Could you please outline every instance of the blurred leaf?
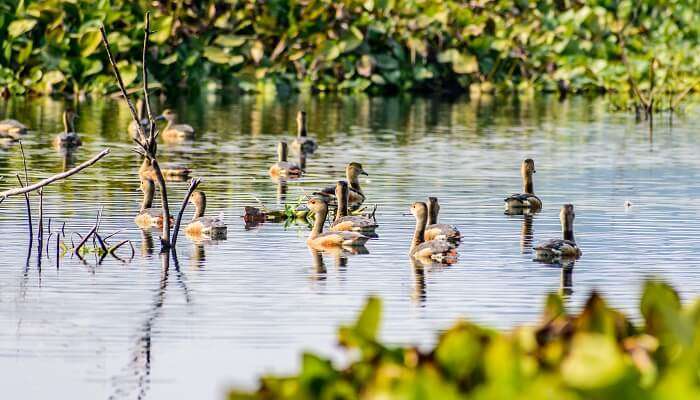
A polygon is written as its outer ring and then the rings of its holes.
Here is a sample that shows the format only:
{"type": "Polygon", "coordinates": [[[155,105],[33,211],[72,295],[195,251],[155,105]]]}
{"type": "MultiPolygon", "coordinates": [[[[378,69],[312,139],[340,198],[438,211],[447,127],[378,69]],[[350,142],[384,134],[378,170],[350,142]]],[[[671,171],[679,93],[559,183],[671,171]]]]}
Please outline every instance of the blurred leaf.
{"type": "Polygon", "coordinates": [[[7,29],[10,37],[13,38],[17,37],[26,33],[33,29],[37,25],[37,20],[33,19],[21,19],[19,20],[15,20],[10,23],[7,29]]]}

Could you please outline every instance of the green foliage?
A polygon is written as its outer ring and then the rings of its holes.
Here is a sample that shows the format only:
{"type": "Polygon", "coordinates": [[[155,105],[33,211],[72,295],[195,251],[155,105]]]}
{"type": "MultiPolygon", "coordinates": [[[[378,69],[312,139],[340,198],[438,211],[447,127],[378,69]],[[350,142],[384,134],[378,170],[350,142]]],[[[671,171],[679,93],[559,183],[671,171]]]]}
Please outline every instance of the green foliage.
{"type": "Polygon", "coordinates": [[[66,92],[79,93],[108,93],[116,90],[100,44],[98,25],[105,24],[128,86],[136,84],[141,57],[143,18],[146,9],[153,11],[153,45],[148,57],[152,76],[167,89],[232,86],[246,91],[289,90],[341,91],[464,90],[488,92],[494,89],[560,91],[610,90],[622,93],[615,103],[627,108],[634,80],[641,91],[656,99],[656,107],[672,105],[698,84],[700,61],[694,54],[700,39],[700,17],[695,3],[681,0],[545,0],[534,2],[511,0],[487,0],[467,2],[452,0],[320,0],[298,1],[208,0],[136,1],[124,0],[6,0],[0,4],[0,88],[10,94],[66,92]],[[648,73],[651,65],[656,64],[655,74],[648,73]]]}
{"type": "Polygon", "coordinates": [[[254,393],[231,391],[229,399],[353,399],[366,398],[405,399],[539,399],[574,400],[597,399],[623,400],[684,398],[700,398],[700,303],[683,308],[676,292],[666,284],[649,281],[645,286],[640,308],[646,324],[637,327],[621,313],[608,307],[602,298],[594,292],[579,315],[567,315],[560,298],[553,295],[548,297],[541,322],[536,326],[519,328],[507,333],[500,333],[461,321],[441,334],[434,349],[426,352],[413,348],[394,348],[378,342],[378,330],[381,314],[381,301],[371,297],[356,322],[339,330],[339,343],[349,352],[352,361],[345,368],[336,368],[330,361],[311,354],[304,354],[299,375],[283,378],[268,376],[261,379],[260,388],[254,393]]]}

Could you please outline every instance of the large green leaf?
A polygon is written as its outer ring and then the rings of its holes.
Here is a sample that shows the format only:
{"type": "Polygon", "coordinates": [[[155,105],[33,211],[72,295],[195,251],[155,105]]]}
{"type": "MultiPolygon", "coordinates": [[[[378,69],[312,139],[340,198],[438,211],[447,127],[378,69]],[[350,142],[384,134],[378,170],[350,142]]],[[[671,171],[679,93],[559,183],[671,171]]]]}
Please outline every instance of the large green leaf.
{"type": "Polygon", "coordinates": [[[11,38],[17,37],[26,33],[33,29],[37,25],[37,20],[33,19],[21,19],[12,21],[8,27],[8,33],[11,38]]]}

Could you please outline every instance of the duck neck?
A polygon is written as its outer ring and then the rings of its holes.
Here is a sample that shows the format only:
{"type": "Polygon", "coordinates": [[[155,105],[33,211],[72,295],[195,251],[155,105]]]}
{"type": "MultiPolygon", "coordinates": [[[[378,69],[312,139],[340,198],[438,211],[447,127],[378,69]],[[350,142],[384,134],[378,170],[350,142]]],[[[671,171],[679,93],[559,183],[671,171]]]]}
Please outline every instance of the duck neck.
{"type": "Polygon", "coordinates": [[[324,224],[327,216],[328,210],[327,208],[323,208],[315,213],[315,218],[313,227],[310,235],[310,239],[314,239],[322,233],[324,224]]]}
{"type": "Polygon", "coordinates": [[[431,204],[428,204],[428,216],[427,225],[431,225],[439,223],[438,222],[438,211],[439,213],[438,207],[435,206],[431,204]]]}
{"type": "Polygon", "coordinates": [[[194,202],[195,208],[195,213],[193,218],[200,218],[204,216],[206,205],[206,199],[203,193],[201,193],[201,196],[197,198],[194,202]]]}
{"type": "Polygon", "coordinates": [[[72,126],[72,124],[67,113],[64,112],[63,117],[64,133],[66,133],[66,134],[73,131],[72,126]]]}
{"type": "Polygon", "coordinates": [[[411,249],[412,249],[424,242],[424,235],[426,227],[427,220],[425,216],[416,216],[416,224],[411,244],[411,249]]]}
{"type": "Polygon", "coordinates": [[[573,222],[569,219],[565,219],[562,221],[562,225],[563,239],[566,240],[570,241],[575,242],[573,226],[573,222]]]}
{"type": "Polygon", "coordinates": [[[300,137],[306,137],[307,135],[307,130],[305,117],[302,117],[298,119],[297,128],[297,136],[300,137]]]}
{"type": "Polygon", "coordinates": [[[286,162],[287,160],[287,147],[281,144],[278,147],[278,162],[286,162]]]}
{"type": "Polygon", "coordinates": [[[350,188],[356,191],[362,193],[359,178],[357,174],[352,172],[348,171],[346,175],[350,188]]]}
{"type": "Polygon", "coordinates": [[[339,219],[348,215],[348,191],[346,187],[336,192],[337,204],[337,210],[335,218],[335,221],[338,221],[339,219]]]}
{"type": "Polygon", "coordinates": [[[524,174],[523,177],[523,192],[529,194],[534,194],[533,182],[533,178],[531,174],[524,174]]]}
{"type": "Polygon", "coordinates": [[[152,207],[153,200],[155,189],[153,185],[153,183],[145,183],[146,186],[144,191],[144,195],[141,207],[142,212],[147,209],[152,207]]]}

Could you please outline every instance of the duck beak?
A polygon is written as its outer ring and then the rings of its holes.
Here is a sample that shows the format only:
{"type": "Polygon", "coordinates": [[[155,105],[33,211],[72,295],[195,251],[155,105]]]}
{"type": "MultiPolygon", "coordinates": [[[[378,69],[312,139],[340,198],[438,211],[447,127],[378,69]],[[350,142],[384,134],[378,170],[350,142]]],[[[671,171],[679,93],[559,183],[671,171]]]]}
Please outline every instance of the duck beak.
{"type": "Polygon", "coordinates": [[[410,216],[413,214],[409,213],[402,213],[402,216],[410,216]]]}
{"type": "Polygon", "coordinates": [[[155,117],[155,121],[161,121],[166,119],[164,115],[162,114],[160,115],[159,115],[155,117]]]}
{"type": "Polygon", "coordinates": [[[369,176],[368,173],[367,173],[363,170],[361,171],[360,172],[361,175],[369,176]]]}

